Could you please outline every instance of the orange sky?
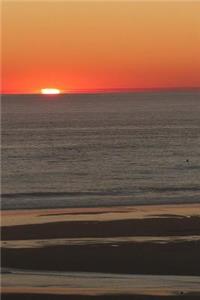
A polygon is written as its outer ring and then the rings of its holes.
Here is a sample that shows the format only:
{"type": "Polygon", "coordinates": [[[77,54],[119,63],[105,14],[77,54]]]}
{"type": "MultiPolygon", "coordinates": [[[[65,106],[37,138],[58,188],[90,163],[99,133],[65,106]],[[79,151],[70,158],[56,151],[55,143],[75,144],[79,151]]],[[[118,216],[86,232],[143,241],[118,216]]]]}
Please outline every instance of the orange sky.
{"type": "Polygon", "coordinates": [[[4,0],[3,4],[2,57],[2,89],[4,93],[32,93],[39,92],[41,88],[50,87],[60,88],[64,91],[92,90],[101,89],[137,88],[172,87],[200,87],[200,1],[102,1],[36,1],[14,1],[4,0]]]}

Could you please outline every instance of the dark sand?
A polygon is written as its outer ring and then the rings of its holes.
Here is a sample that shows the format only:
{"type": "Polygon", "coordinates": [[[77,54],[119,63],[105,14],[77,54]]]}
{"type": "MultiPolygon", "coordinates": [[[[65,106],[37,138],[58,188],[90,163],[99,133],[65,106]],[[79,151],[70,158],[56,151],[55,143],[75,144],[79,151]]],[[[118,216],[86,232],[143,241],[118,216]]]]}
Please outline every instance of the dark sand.
{"type": "Polygon", "coordinates": [[[190,300],[199,299],[199,295],[195,296],[196,295],[187,295],[167,296],[159,296],[127,295],[113,295],[91,296],[71,295],[58,295],[38,294],[3,294],[2,296],[2,300],[41,300],[39,299],[48,300],[94,300],[92,299],[99,300],[160,300],[158,299],[167,300],[179,300],[181,299],[186,300],[190,300]]]}
{"type": "MultiPolygon", "coordinates": [[[[200,275],[200,241],[183,241],[173,242],[166,243],[146,242],[127,242],[119,243],[113,247],[113,244],[97,244],[49,246],[38,248],[2,248],[2,267],[21,268],[36,270],[58,270],[96,272],[127,273],[140,274],[159,274],[182,275],[200,275]]],[[[105,222],[64,222],[4,227],[2,231],[2,240],[34,239],[68,237],[99,237],[135,235],[147,236],[164,235],[196,235],[200,230],[200,218],[195,217],[189,218],[167,218],[128,220],[105,222]]]]}
{"type": "Polygon", "coordinates": [[[200,242],[183,242],[162,244],[150,243],[123,243],[116,247],[109,245],[102,244],[88,245],[74,245],[54,246],[38,248],[6,249],[2,249],[2,267],[30,269],[33,270],[47,270],[97,272],[140,274],[152,274],[175,275],[200,275],[200,242]]]}
{"type": "MultiPolygon", "coordinates": [[[[128,241],[119,242],[114,245],[111,243],[106,244],[102,243],[86,243],[82,245],[62,245],[42,246],[38,248],[31,247],[25,248],[2,248],[2,267],[36,270],[45,270],[87,272],[94,272],[126,274],[185,275],[191,275],[200,276],[200,240],[187,241],[187,237],[200,234],[200,216],[169,216],[167,215],[162,217],[141,219],[132,219],[101,221],[76,221],[56,222],[40,224],[7,226],[2,227],[2,240],[20,240],[43,239],[65,238],[102,237],[106,238],[110,237],[131,236],[169,236],[173,237],[178,236],[184,236],[186,240],[180,241],[176,241],[172,240],[164,243],[147,241],[140,242],[128,241]]],[[[22,292],[18,294],[14,293],[4,294],[2,299],[14,299],[18,300],[31,299],[100,299],[136,299],[140,300],[153,299],[191,299],[195,298],[199,299],[200,296],[190,295],[164,296],[148,296],[112,295],[98,296],[64,295],[26,294],[22,292]]]]}
{"type": "Polygon", "coordinates": [[[200,216],[182,217],[171,217],[140,219],[131,219],[108,221],[76,221],[56,222],[40,224],[21,225],[11,226],[4,226],[2,229],[2,240],[15,240],[38,239],[67,238],[96,237],[107,237],[130,236],[177,236],[198,235],[200,232],[200,216]]]}

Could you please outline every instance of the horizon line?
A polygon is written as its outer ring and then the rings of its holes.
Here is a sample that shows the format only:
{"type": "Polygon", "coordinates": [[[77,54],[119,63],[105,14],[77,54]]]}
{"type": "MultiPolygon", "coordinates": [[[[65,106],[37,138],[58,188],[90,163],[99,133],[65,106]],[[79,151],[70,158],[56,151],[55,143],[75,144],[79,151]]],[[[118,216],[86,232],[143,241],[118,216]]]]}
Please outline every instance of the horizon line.
{"type": "MultiPolygon", "coordinates": [[[[151,92],[159,92],[169,91],[167,92],[174,91],[200,91],[200,86],[193,86],[191,87],[161,87],[141,88],[113,88],[103,89],[105,88],[99,89],[92,89],[94,90],[88,89],[71,90],[65,91],[64,89],[63,93],[61,88],[61,94],[53,95],[55,96],[64,95],[69,94],[67,95],[74,94],[105,94],[124,93],[151,92]]],[[[43,95],[39,92],[3,92],[1,91],[0,95],[43,95]]]]}

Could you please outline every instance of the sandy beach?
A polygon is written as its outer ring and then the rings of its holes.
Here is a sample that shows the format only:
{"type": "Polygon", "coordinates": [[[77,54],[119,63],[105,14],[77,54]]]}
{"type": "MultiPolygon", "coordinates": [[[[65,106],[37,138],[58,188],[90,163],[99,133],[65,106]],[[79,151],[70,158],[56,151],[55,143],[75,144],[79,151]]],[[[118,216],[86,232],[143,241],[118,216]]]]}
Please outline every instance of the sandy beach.
{"type": "Polygon", "coordinates": [[[66,295],[55,295],[57,296],[50,294],[37,294],[39,295],[33,294],[25,294],[19,293],[15,294],[11,293],[13,294],[3,294],[2,299],[5,300],[20,300],[18,299],[25,300],[29,299],[32,300],[40,299],[49,300],[61,300],[65,299],[72,300],[84,300],[88,299],[88,300],[92,299],[101,300],[123,300],[121,299],[130,300],[157,300],[161,299],[166,300],[180,300],[178,299],[190,300],[194,299],[195,296],[198,300],[197,296],[193,295],[175,296],[163,296],[165,297],[157,296],[153,296],[133,295],[114,295],[110,296],[106,295],[100,296],[92,296],[86,295],[88,296],[74,295],[68,295],[66,299],[66,295]]]}
{"type": "Polygon", "coordinates": [[[198,204],[185,205],[146,206],[106,208],[58,209],[19,211],[3,211],[2,230],[2,265],[4,269],[3,280],[3,299],[39,299],[41,294],[43,299],[62,299],[66,294],[68,299],[136,299],[177,299],[184,295],[184,299],[198,298],[200,294],[200,283],[199,279],[200,271],[200,238],[199,234],[200,222],[200,208],[198,204]],[[75,282],[70,280],[77,273],[75,282]],[[59,280],[51,282],[56,275],[59,280]],[[59,276],[63,276],[63,285],[59,276]]]}

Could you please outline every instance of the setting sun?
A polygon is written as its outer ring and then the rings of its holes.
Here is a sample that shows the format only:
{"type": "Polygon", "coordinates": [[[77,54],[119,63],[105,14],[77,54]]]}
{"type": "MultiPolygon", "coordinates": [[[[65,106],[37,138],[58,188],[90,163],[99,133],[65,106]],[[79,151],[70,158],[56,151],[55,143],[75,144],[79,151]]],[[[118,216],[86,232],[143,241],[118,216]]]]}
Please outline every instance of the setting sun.
{"type": "Polygon", "coordinates": [[[44,88],[42,89],[41,90],[41,94],[59,94],[62,92],[58,89],[54,88],[44,88]]]}

